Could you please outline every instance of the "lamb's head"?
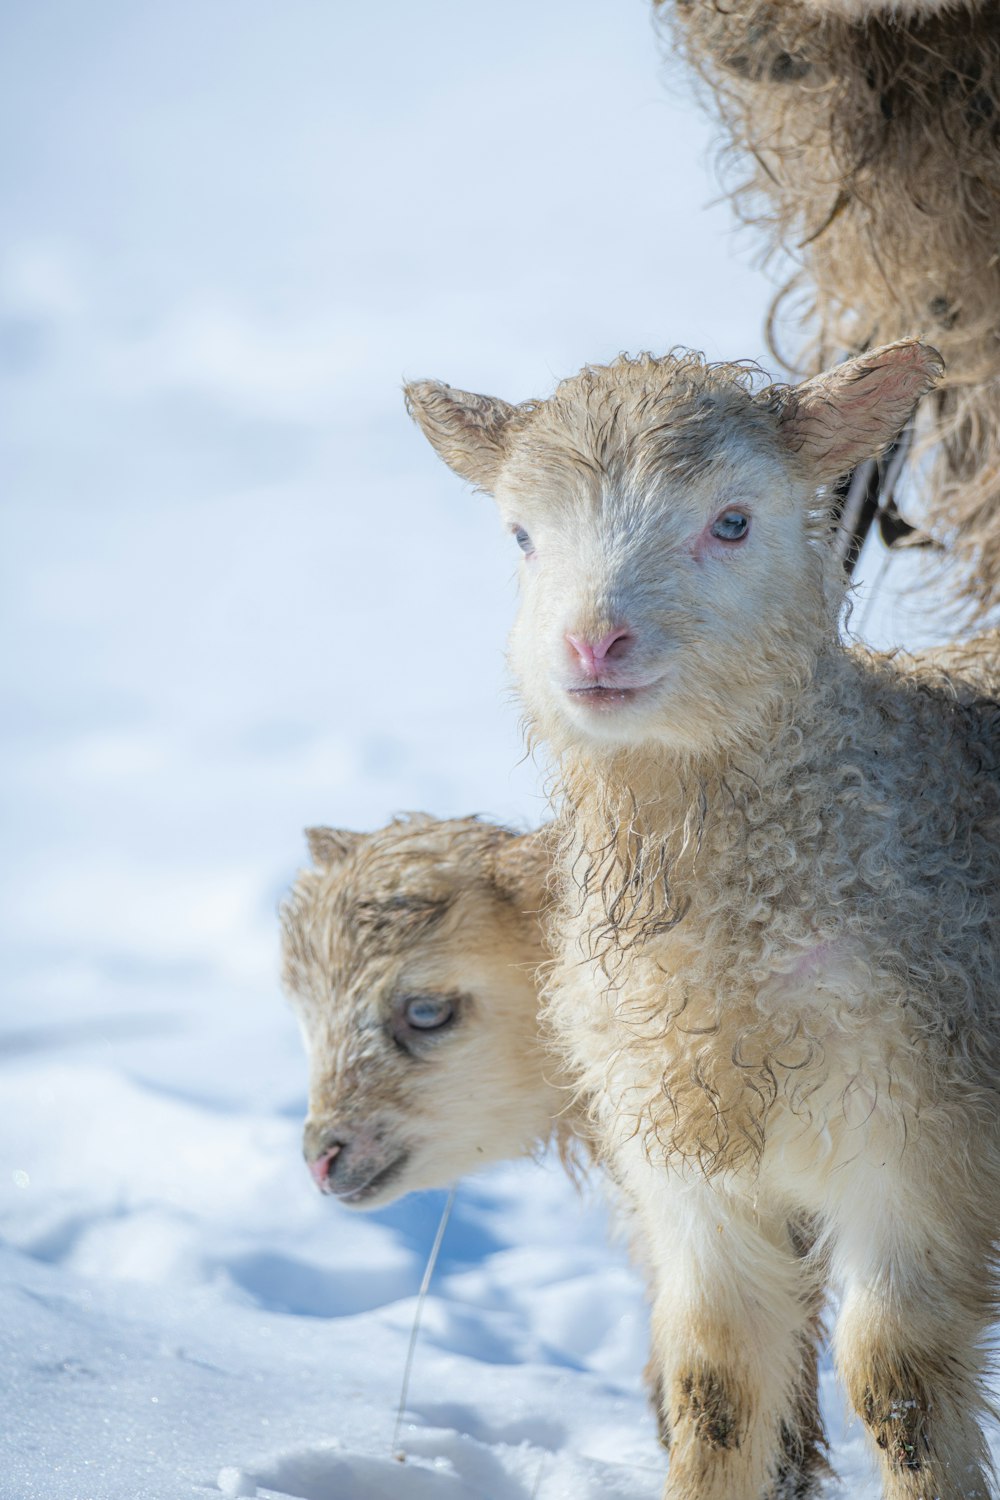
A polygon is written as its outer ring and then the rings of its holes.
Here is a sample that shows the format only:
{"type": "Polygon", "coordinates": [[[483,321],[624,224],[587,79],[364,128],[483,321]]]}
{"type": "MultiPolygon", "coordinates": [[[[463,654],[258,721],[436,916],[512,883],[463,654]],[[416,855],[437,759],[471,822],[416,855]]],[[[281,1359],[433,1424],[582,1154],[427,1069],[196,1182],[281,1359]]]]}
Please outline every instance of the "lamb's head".
{"type": "Polygon", "coordinates": [[[623,358],[565,380],[548,400],[517,406],[425,381],[407,387],[408,408],[449,466],[493,495],[523,555],[521,607],[511,640],[512,661],[531,717],[556,750],[581,743],[613,751],[652,740],[695,755],[738,739],[790,685],[806,676],[824,640],[833,640],[844,585],[829,542],[830,518],[825,486],[892,440],[941,370],[937,353],[912,340],[868,353],[798,387],[765,386],[745,366],[709,365],[694,354],[623,358]]]}
{"type": "Polygon", "coordinates": [[[310,1061],[310,1101],[303,1150],[318,1186],[351,1206],[376,1207],[410,1190],[441,1186],[487,1163],[529,1153],[547,1140],[566,1098],[548,1082],[537,1020],[536,970],[545,957],[540,920],[550,859],[543,834],[517,836],[474,819],[440,821],[416,815],[369,835],[318,827],[307,834],[315,866],[301,872],[283,911],[283,984],[301,1023],[310,1061]]]}

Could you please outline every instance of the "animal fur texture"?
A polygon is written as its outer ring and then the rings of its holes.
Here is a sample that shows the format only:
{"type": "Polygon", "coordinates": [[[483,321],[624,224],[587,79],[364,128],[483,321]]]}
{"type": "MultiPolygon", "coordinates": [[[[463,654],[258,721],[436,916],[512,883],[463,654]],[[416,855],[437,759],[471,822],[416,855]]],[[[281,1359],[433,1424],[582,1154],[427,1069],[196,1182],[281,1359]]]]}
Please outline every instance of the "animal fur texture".
{"type": "Polygon", "coordinates": [[[817,1286],[829,1272],[843,1292],[834,1341],[840,1375],[878,1453],[887,1500],[985,1500],[992,1483],[981,1423],[987,1408],[985,1334],[997,1308],[994,1245],[1000,1218],[1000,709],[988,694],[999,658],[996,634],[927,660],[845,647],[838,632],[843,585],[831,550],[825,485],[891,439],[941,373],[935,351],[910,341],[876,350],[798,387],[758,386],[751,371],[678,354],[584,369],[546,400],[514,407],[428,381],[408,387],[409,409],[448,463],[492,492],[523,553],[521,602],[510,653],[533,732],[555,756],[567,827],[546,1016],[655,1255],[654,1337],[674,1438],[666,1495],[672,1500],[755,1500],[778,1480],[784,1434],[798,1422],[817,1286]],[[813,1252],[799,1256],[789,1226],[805,1214],[817,1228],[813,1252]]]}
{"type": "Polygon", "coordinates": [[[982,0],[801,0],[802,7],[810,13],[823,16],[836,15],[859,23],[873,16],[900,22],[926,19],[946,12],[960,19],[980,4],[982,0]]]}
{"type": "MultiPolygon", "coordinates": [[[[341,1147],[319,1185],[352,1207],[377,1207],[415,1188],[441,1187],[504,1157],[536,1155],[552,1141],[574,1179],[595,1148],[589,1117],[560,1073],[558,1059],[547,1055],[540,1028],[537,977],[550,956],[545,937],[553,862],[559,841],[553,826],[521,836],[471,818],[440,820],[417,814],[368,835],[328,828],[308,830],[314,866],[301,872],[282,910],[284,985],[300,1020],[311,1066],[310,1109],[303,1136],[307,1161],[325,1163],[331,1142],[341,1147]],[[399,1033],[400,1015],[411,996],[458,1002],[445,1024],[419,1037],[399,1033]],[[360,1134],[363,1154],[354,1162],[360,1134]]],[[[808,1365],[801,1419],[786,1435],[777,1500],[806,1500],[829,1467],[818,1401],[818,1342],[821,1324],[819,1299],[804,1358],[808,1365]]],[[[655,1355],[646,1372],[661,1440],[669,1447],[669,1424],[655,1355]]],[[[613,1195],[635,1259],[650,1281],[650,1256],[618,1193],[613,1195]]],[[[802,1252],[807,1247],[808,1226],[798,1227],[802,1252]]]]}
{"type": "Polygon", "coordinates": [[[787,364],[807,374],[870,346],[913,335],[930,338],[944,355],[947,375],[917,416],[925,527],[938,544],[949,582],[973,612],[984,612],[1000,597],[1000,0],[954,5],[921,0],[897,6],[850,0],[660,0],[658,8],[674,50],[686,58],[707,86],[705,103],[723,127],[725,179],[740,217],[762,229],[766,246],[788,253],[801,268],[778,297],[771,341],[787,364]]]}

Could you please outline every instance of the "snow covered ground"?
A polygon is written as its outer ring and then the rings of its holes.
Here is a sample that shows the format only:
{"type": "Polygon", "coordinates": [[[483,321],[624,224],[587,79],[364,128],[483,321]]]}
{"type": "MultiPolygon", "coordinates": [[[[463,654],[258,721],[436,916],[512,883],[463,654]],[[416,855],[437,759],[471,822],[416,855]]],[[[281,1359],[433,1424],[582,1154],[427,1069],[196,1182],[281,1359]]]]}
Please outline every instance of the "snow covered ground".
{"type": "MultiPolygon", "coordinates": [[[[0,349],[3,666],[2,1010],[0,1017],[1,1500],[175,1500],[203,1494],[302,1496],[304,1500],[550,1500],[656,1496],[664,1467],[640,1385],[646,1335],[642,1294],[593,1191],[578,1198],[553,1164],[506,1167],[461,1184],[418,1344],[399,1464],[389,1452],[415,1296],[444,1199],[433,1193],[361,1218],[316,1195],[298,1157],[306,1078],[297,1031],[277,992],[275,907],[303,854],[300,828],[314,821],[370,826],[407,807],[533,823],[542,816],[538,767],[524,762],[501,659],[515,559],[488,506],[449,477],[405,419],[400,378],[427,374],[520,399],[617,350],[694,343],[715,356],[758,355],[767,288],[717,197],[702,121],[662,73],[644,0],[514,0],[490,9],[454,0],[362,6],[331,0],[50,1],[0,8],[0,349]]],[[[827,1368],[825,1398],[845,1495],[874,1495],[856,1428],[847,1426],[827,1368]]],[[[863,621],[870,632],[916,640],[916,616],[900,607],[863,621]]]]}

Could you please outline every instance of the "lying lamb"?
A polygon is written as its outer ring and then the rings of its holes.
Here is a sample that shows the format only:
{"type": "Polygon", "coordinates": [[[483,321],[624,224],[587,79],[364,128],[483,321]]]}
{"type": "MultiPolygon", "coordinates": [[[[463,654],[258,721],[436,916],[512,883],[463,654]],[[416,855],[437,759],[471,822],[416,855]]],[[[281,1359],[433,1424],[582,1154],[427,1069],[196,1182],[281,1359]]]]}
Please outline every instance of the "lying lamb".
{"type": "MultiPolygon", "coordinates": [[[[550,830],[520,837],[474,819],[440,821],[417,815],[369,835],[318,827],[307,833],[315,867],[301,872],[282,911],[285,990],[301,1021],[310,1063],[310,1108],[304,1134],[304,1151],[317,1186],[351,1207],[378,1207],[413,1189],[443,1186],[493,1161],[537,1153],[553,1138],[569,1163],[575,1142],[591,1156],[587,1118],[556,1083],[540,1036],[535,974],[547,956],[542,928],[555,841],[550,830]]],[[[787,1432],[779,1494],[804,1500],[828,1469],[817,1395],[817,1356],[814,1337],[800,1420],[787,1432]]],[[[669,1434],[654,1357],[648,1373],[662,1442],[669,1434]]],[[[633,1232],[633,1253],[641,1264],[650,1260],[633,1232]]],[[[821,1331],[817,1306],[813,1334],[821,1331]]]]}
{"type": "Polygon", "coordinates": [[[843,1381],[876,1446],[888,1500],[968,1500],[989,1495],[984,1336],[997,1307],[993,1249],[1000,1221],[1000,710],[977,696],[997,659],[997,636],[964,654],[987,663],[973,675],[843,646],[837,630],[843,584],[827,543],[830,519],[823,486],[892,439],[941,370],[935,351],[910,341],[873,351],[798,387],[758,387],[748,368],[706,365],[697,355],[624,358],[564,381],[550,399],[518,407],[428,381],[408,387],[409,408],[444,460],[495,497],[523,555],[521,604],[511,655],[534,732],[556,755],[567,828],[547,1015],[654,1257],[654,1341],[673,1434],[669,1500],[756,1500],[776,1480],[808,1367],[811,1308],[828,1268],[843,1290],[834,1346],[843,1381]],[[803,1213],[817,1226],[814,1253],[798,1256],[788,1227],[803,1213]]]}

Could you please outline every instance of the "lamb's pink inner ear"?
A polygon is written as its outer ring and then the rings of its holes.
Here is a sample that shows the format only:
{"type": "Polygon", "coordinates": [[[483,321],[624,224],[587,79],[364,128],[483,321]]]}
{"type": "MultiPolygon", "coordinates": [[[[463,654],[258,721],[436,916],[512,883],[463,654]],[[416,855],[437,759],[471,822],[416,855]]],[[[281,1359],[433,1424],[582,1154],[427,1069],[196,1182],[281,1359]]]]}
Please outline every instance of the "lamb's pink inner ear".
{"type": "Polygon", "coordinates": [[[856,464],[881,452],[902,430],[920,398],[938,382],[944,367],[941,357],[932,347],[910,340],[872,350],[814,378],[795,389],[780,428],[792,448],[814,470],[819,481],[830,480],[852,469],[856,464]]]}
{"type": "Polygon", "coordinates": [[[458,474],[486,491],[493,488],[505,456],[505,439],[508,426],[516,411],[514,406],[500,399],[459,390],[437,381],[420,381],[408,384],[404,390],[407,409],[442,460],[458,474]]]}

